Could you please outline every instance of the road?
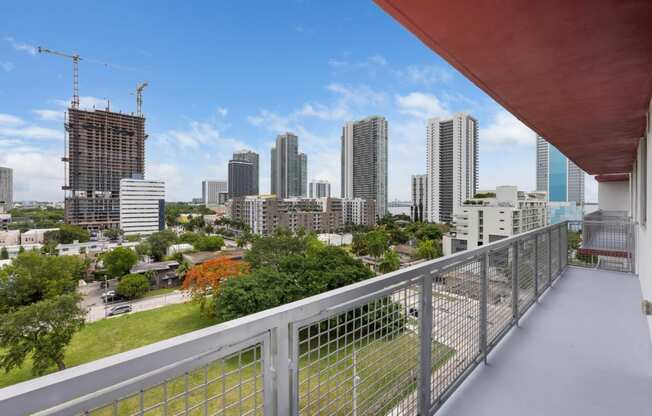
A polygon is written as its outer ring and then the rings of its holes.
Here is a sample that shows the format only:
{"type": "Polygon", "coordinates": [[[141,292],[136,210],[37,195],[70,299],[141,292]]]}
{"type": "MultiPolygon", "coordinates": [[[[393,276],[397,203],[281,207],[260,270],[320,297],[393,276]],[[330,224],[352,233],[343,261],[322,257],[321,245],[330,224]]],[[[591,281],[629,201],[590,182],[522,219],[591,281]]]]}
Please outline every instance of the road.
{"type": "MultiPolygon", "coordinates": [[[[128,304],[132,306],[133,312],[138,312],[153,309],[167,305],[182,303],[190,299],[188,294],[180,290],[163,295],[146,298],[129,302],[118,302],[113,304],[105,305],[102,301],[100,297],[104,290],[100,286],[98,282],[94,282],[80,288],[80,292],[83,296],[82,307],[88,311],[86,318],[86,322],[93,322],[105,318],[107,310],[115,305],[128,304]]],[[[115,281],[109,287],[114,290],[115,285],[115,281]]]]}

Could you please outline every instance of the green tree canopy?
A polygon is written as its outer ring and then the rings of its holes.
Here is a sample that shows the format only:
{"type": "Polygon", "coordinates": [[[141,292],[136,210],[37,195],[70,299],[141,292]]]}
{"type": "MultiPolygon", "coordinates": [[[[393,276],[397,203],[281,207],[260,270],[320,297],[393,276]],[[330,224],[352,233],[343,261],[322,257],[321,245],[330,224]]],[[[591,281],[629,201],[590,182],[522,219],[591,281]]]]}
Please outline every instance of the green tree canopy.
{"type": "Polygon", "coordinates": [[[400,256],[395,252],[390,250],[385,253],[379,265],[379,271],[382,273],[388,273],[400,269],[400,256]]]}
{"type": "Polygon", "coordinates": [[[79,297],[75,294],[66,294],[52,298],[39,301],[6,314],[0,322],[0,366],[8,371],[16,367],[21,367],[28,356],[32,358],[33,363],[32,370],[35,375],[42,375],[54,364],[61,370],[65,368],[64,358],[66,347],[70,342],[75,332],[82,328],[84,321],[84,312],[79,306],[79,297]]]}
{"type": "Polygon", "coordinates": [[[110,228],[108,229],[103,231],[103,235],[108,238],[112,240],[115,240],[123,234],[123,231],[118,228],[110,228]]]}
{"type": "Polygon", "coordinates": [[[59,230],[46,232],[44,236],[45,243],[53,242],[55,245],[59,243],[64,244],[69,244],[75,241],[86,242],[90,240],[90,234],[85,230],[78,226],[66,224],[59,225],[59,230]]]}
{"type": "Polygon", "coordinates": [[[138,262],[138,255],[130,249],[123,247],[118,247],[103,255],[103,262],[107,272],[107,276],[111,278],[120,277],[128,273],[133,266],[138,262]]]}
{"type": "Polygon", "coordinates": [[[194,249],[201,251],[215,251],[220,250],[223,245],[224,245],[224,241],[222,237],[218,236],[210,236],[202,235],[193,243],[194,249]]]}
{"type": "Polygon", "coordinates": [[[385,231],[378,229],[380,230],[369,231],[365,236],[367,250],[369,254],[377,258],[381,257],[389,247],[389,240],[385,231]]]}
{"type": "Polygon", "coordinates": [[[129,274],[121,278],[116,289],[117,294],[128,299],[138,298],[143,296],[150,290],[150,281],[146,276],[139,274],[129,274]]]}
{"type": "Polygon", "coordinates": [[[432,240],[423,240],[418,243],[417,248],[417,257],[421,259],[434,259],[442,256],[442,252],[441,245],[438,241],[432,240]]]}
{"type": "Polygon", "coordinates": [[[177,237],[175,233],[171,230],[164,230],[153,234],[148,237],[147,241],[149,245],[149,255],[155,259],[156,261],[160,261],[166,256],[168,247],[173,244],[177,242],[177,237]]]}
{"type": "Polygon", "coordinates": [[[250,251],[246,253],[245,260],[255,269],[267,266],[274,268],[278,268],[280,261],[285,257],[292,254],[302,254],[308,249],[309,236],[299,237],[295,237],[288,230],[279,229],[272,235],[254,239],[250,251]]]}
{"type": "Polygon", "coordinates": [[[9,256],[7,248],[3,246],[0,250],[0,260],[5,260],[9,259],[9,256]]]}

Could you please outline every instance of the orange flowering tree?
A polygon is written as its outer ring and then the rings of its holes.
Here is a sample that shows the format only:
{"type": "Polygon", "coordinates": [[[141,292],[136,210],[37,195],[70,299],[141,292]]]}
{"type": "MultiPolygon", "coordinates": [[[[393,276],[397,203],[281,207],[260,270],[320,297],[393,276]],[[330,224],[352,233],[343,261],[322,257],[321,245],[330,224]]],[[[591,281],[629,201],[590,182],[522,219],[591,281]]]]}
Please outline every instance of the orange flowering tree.
{"type": "Polygon", "coordinates": [[[193,299],[200,303],[200,308],[204,313],[207,300],[210,296],[216,296],[219,292],[220,286],[225,280],[241,276],[247,274],[250,269],[249,264],[245,262],[224,257],[220,257],[206,261],[200,265],[195,266],[186,272],[183,284],[183,288],[189,291],[193,299]]]}

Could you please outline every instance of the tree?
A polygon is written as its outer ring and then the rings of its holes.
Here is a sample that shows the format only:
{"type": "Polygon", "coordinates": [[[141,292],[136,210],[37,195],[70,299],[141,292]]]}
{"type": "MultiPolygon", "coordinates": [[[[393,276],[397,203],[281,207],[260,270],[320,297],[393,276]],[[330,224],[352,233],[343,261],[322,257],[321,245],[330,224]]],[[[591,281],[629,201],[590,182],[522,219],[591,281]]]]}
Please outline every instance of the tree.
{"type": "Polygon", "coordinates": [[[122,234],[123,236],[123,232],[121,229],[117,228],[110,228],[108,229],[103,231],[103,235],[111,240],[117,240],[122,234]]]}
{"type": "Polygon", "coordinates": [[[121,278],[117,286],[116,291],[117,294],[128,299],[138,298],[143,296],[150,290],[150,281],[146,276],[139,274],[129,274],[121,278]]]}
{"type": "Polygon", "coordinates": [[[56,233],[56,239],[58,243],[65,244],[69,244],[75,241],[86,242],[90,240],[90,234],[85,230],[80,227],[66,224],[61,224],[59,228],[58,232],[52,232],[56,233]]]}
{"type": "Polygon", "coordinates": [[[281,260],[289,255],[305,253],[308,247],[308,237],[301,238],[292,236],[292,233],[284,229],[278,229],[273,235],[257,238],[253,241],[251,249],[245,254],[245,260],[250,264],[253,269],[257,269],[266,266],[274,268],[278,268],[281,260]]]}
{"type": "Polygon", "coordinates": [[[203,251],[215,251],[220,250],[223,245],[224,245],[224,241],[222,237],[218,236],[208,236],[202,235],[197,239],[193,245],[196,250],[203,251]]]}
{"type": "Polygon", "coordinates": [[[421,224],[415,232],[415,237],[419,240],[441,240],[442,236],[442,229],[439,225],[433,224],[421,224]]]}
{"type": "Polygon", "coordinates": [[[7,248],[3,246],[1,250],[0,248],[0,260],[4,260],[9,259],[9,256],[7,248]]]}
{"type": "Polygon", "coordinates": [[[389,247],[389,243],[387,235],[383,230],[373,230],[375,231],[368,232],[365,236],[366,244],[369,254],[377,258],[381,257],[389,247]]]}
{"type": "Polygon", "coordinates": [[[236,239],[236,243],[237,247],[242,248],[246,246],[249,243],[253,241],[253,236],[251,233],[247,232],[242,232],[236,239]]]}
{"type": "Polygon", "coordinates": [[[442,253],[441,248],[441,244],[433,240],[423,240],[418,243],[417,248],[417,257],[421,259],[433,259],[441,257],[442,253]]]}
{"type": "Polygon", "coordinates": [[[166,256],[168,247],[173,244],[177,241],[177,236],[173,231],[169,230],[164,230],[153,234],[149,236],[147,240],[150,247],[150,251],[149,255],[157,261],[160,261],[166,256]]]}
{"type": "Polygon", "coordinates": [[[351,248],[353,253],[359,256],[362,256],[368,254],[367,247],[367,242],[364,233],[355,233],[352,238],[352,246],[351,248]]]}
{"type": "Polygon", "coordinates": [[[111,278],[120,277],[128,273],[133,266],[138,262],[138,255],[130,249],[122,247],[118,247],[103,255],[103,263],[107,270],[107,276],[111,278]]]}
{"type": "Polygon", "coordinates": [[[142,256],[151,256],[151,246],[149,242],[147,241],[143,241],[135,247],[135,251],[137,255],[142,256]]]}
{"type": "Polygon", "coordinates": [[[379,264],[379,271],[382,273],[388,273],[400,269],[400,259],[399,254],[391,250],[386,252],[383,258],[379,264]]]}
{"type": "Polygon", "coordinates": [[[189,244],[194,245],[195,242],[201,237],[200,234],[193,232],[186,232],[182,234],[181,234],[179,238],[180,243],[185,243],[189,244]]]}
{"type": "Polygon", "coordinates": [[[33,362],[32,371],[34,375],[42,375],[53,365],[57,366],[59,370],[65,369],[65,349],[70,342],[73,336],[84,324],[84,312],[79,306],[79,297],[74,294],[67,294],[50,299],[46,299],[21,308],[4,315],[0,323],[0,366],[7,372],[16,367],[21,367],[29,355],[33,362]]]}
{"type": "Polygon", "coordinates": [[[183,284],[183,288],[189,291],[194,300],[200,303],[201,310],[205,312],[205,305],[209,295],[218,296],[222,282],[228,279],[239,277],[249,272],[250,269],[248,264],[241,261],[231,259],[224,257],[212,259],[191,268],[186,272],[183,284]]]}
{"type": "Polygon", "coordinates": [[[19,247],[19,252],[18,250],[19,254],[20,254],[25,252],[25,248],[21,245],[19,247]]]}

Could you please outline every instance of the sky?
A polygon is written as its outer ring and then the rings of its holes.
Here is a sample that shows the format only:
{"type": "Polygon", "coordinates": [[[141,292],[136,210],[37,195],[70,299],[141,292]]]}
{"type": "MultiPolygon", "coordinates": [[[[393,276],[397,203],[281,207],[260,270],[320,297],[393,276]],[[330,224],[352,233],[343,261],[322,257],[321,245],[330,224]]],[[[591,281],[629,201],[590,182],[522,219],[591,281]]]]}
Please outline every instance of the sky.
{"type": "MultiPolygon", "coordinates": [[[[334,196],[340,193],[340,136],[343,123],[371,115],[385,115],[389,124],[389,199],[410,200],[410,175],[425,173],[426,120],[431,117],[446,117],[458,111],[467,111],[480,121],[480,189],[491,189],[498,185],[515,185],[526,191],[535,188],[535,134],[370,1],[287,1],[196,1],[191,3],[167,1],[83,1],[5,2],[0,19],[0,165],[14,168],[14,200],[62,200],[64,136],[63,116],[72,95],[72,63],[67,59],[36,52],[38,46],[81,55],[79,82],[82,108],[103,108],[130,113],[135,112],[135,90],[137,83],[147,80],[142,109],[146,117],[146,178],[166,180],[167,200],[187,200],[200,196],[202,179],[227,179],[227,163],[235,149],[252,149],[260,154],[260,192],[269,192],[270,150],[277,134],[290,130],[299,136],[299,150],[308,155],[308,179],[329,179],[334,196]]],[[[587,201],[597,201],[596,181],[587,176],[587,201]]]]}

